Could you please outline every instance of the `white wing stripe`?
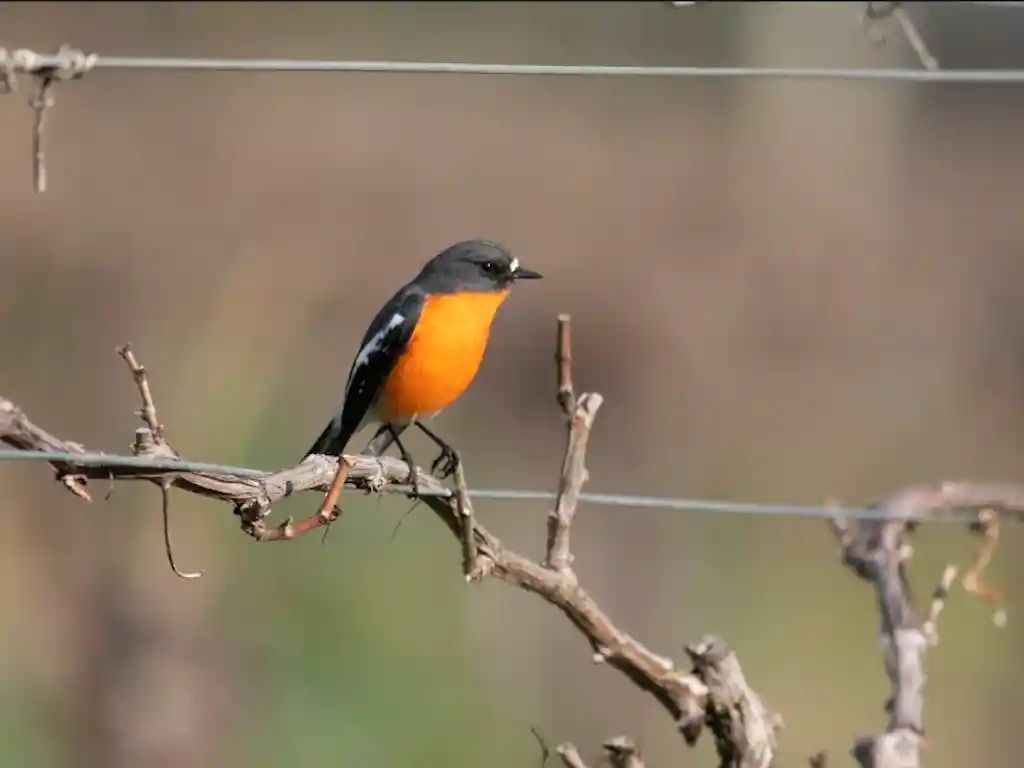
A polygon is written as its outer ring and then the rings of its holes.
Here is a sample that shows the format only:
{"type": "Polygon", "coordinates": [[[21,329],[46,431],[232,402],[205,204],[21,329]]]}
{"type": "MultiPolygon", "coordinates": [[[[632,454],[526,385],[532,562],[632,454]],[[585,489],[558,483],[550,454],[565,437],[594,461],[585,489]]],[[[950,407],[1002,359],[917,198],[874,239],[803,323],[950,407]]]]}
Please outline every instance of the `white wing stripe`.
{"type": "Polygon", "coordinates": [[[356,372],[370,361],[370,358],[381,349],[383,341],[387,335],[404,322],[405,318],[402,314],[396,313],[389,321],[386,326],[382,328],[360,349],[353,366],[346,384],[346,394],[356,372]]]}

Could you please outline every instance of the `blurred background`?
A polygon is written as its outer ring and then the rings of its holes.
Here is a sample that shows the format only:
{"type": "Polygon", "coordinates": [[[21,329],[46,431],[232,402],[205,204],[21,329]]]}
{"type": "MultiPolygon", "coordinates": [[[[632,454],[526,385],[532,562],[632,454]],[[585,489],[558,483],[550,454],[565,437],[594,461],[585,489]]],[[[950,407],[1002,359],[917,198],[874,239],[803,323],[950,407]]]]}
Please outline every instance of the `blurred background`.
{"type": "MultiPolygon", "coordinates": [[[[148,370],[172,446],[189,458],[274,469],[297,462],[336,407],[356,345],[377,307],[428,258],[459,238],[496,238],[548,279],[519,289],[496,320],[489,353],[473,389],[435,426],[465,453],[472,486],[553,490],[563,447],[552,361],[556,312],[573,314],[576,385],[606,396],[590,445],[591,490],[802,503],[869,501],[907,484],[940,479],[1018,479],[1024,453],[1024,235],[1019,198],[1024,170],[1024,94],[1018,86],[637,78],[511,78],[431,75],[96,72],[58,89],[47,131],[50,191],[32,192],[29,89],[0,100],[0,390],[49,431],[109,451],[129,449],[138,397],[114,346],[130,340],[148,370]]],[[[406,502],[352,495],[330,536],[260,547],[242,535],[227,506],[176,492],[171,526],[180,567],[205,571],[201,581],[176,580],[163,560],[157,488],[126,483],[87,506],[63,491],[44,466],[0,463],[0,734],[0,764],[14,766],[536,766],[534,727],[552,744],[573,739],[590,759],[607,736],[630,733],[655,765],[712,764],[710,740],[688,753],[661,708],[612,669],[591,665],[587,644],[550,605],[499,583],[465,586],[456,545],[432,516],[406,502]]],[[[0,41],[48,52],[63,43],[105,54],[689,65],[919,66],[894,23],[878,48],[857,24],[863,4],[708,4],[686,8],[642,2],[594,4],[0,3],[0,41]]],[[[681,662],[684,644],[718,632],[738,651],[750,682],[785,719],[779,764],[798,765],[819,749],[842,765],[855,735],[883,730],[886,691],[872,591],[842,567],[825,523],[582,506],[573,531],[578,571],[598,601],[632,634],[681,662]]],[[[989,607],[955,590],[928,661],[928,765],[1017,765],[1024,729],[1024,572],[1020,526],[1010,526],[990,577],[1010,591],[1009,627],[995,629],[989,607]]],[[[942,66],[1024,67],[1024,10],[952,3],[909,8],[942,66]]],[[[967,562],[978,544],[957,526],[921,530],[910,575],[920,594],[930,591],[946,561],[967,562]]],[[[478,501],[477,516],[510,545],[540,558],[546,505],[478,501]]],[[[276,515],[309,513],[318,498],[308,495],[279,506],[276,515]]],[[[411,437],[412,451],[431,459],[430,443],[411,437]]]]}

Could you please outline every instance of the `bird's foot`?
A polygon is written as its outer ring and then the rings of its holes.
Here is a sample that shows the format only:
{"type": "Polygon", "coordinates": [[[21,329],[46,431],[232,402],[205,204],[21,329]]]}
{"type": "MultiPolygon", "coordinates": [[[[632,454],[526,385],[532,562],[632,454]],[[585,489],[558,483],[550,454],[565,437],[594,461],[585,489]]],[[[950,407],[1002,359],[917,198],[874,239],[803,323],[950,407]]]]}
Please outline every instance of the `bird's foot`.
{"type": "Polygon", "coordinates": [[[431,465],[431,474],[440,479],[445,479],[452,476],[455,472],[458,465],[459,459],[458,454],[451,448],[445,447],[431,465]]]}

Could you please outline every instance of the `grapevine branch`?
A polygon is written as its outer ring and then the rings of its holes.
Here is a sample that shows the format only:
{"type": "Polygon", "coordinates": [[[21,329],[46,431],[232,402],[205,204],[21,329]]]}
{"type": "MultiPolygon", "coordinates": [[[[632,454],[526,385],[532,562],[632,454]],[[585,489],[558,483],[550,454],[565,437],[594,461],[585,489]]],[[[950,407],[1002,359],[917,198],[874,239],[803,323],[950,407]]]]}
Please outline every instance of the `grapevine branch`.
{"type": "MultiPolygon", "coordinates": [[[[569,534],[586,476],[585,457],[589,436],[603,398],[595,393],[574,394],[571,375],[570,319],[563,315],[558,318],[557,399],[566,421],[566,446],[554,509],[549,516],[549,535],[543,564],[504,547],[499,538],[476,520],[466,485],[463,461],[456,459],[455,490],[450,492],[439,480],[415,467],[422,502],[447,526],[462,547],[464,574],[469,582],[491,577],[533,593],[560,609],[584,636],[593,650],[593,660],[618,670],[654,698],[668,711],[687,742],[693,745],[705,724],[715,733],[716,743],[722,742],[716,713],[708,709],[717,706],[714,686],[706,683],[711,666],[695,663],[692,671],[678,667],[670,658],[656,653],[618,626],[581,585],[573,568],[569,534]]],[[[53,461],[57,478],[83,499],[88,499],[87,484],[90,479],[151,481],[161,487],[166,514],[170,489],[199,494],[232,504],[243,531],[258,541],[287,541],[334,521],[338,513],[335,503],[342,488],[374,492],[407,482],[411,469],[403,462],[386,456],[312,456],[294,467],[271,473],[246,475],[157,467],[53,461]],[[319,509],[307,518],[269,526],[267,519],[274,502],[300,491],[318,491],[327,493],[319,509]]],[[[167,440],[165,426],[159,421],[149,376],[128,345],[117,350],[128,366],[143,404],[138,414],[143,423],[136,431],[132,453],[142,458],[179,460],[167,440]]],[[[18,449],[87,453],[83,446],[56,437],[37,426],[10,401],[0,397],[0,441],[18,449]]],[[[642,765],[638,751],[627,738],[606,743],[608,759],[636,768],[642,765]]],[[[746,754],[749,743],[756,742],[757,754],[770,756],[775,747],[771,735],[737,733],[737,744],[730,753],[746,754]]],[[[763,766],[768,762],[726,762],[722,765],[763,766]]],[[[175,572],[186,577],[174,565],[168,537],[167,554],[175,572]]]]}
{"type": "MultiPolygon", "coordinates": [[[[616,669],[662,704],[688,744],[693,745],[705,727],[713,734],[721,768],[768,768],[773,762],[780,719],[770,713],[747,683],[735,655],[718,638],[710,637],[686,648],[689,670],[653,651],[618,626],[582,586],[573,567],[570,536],[582,488],[587,480],[586,449],[602,399],[598,393],[575,394],[571,374],[570,319],[558,316],[557,401],[566,423],[565,447],[554,508],[548,515],[547,545],[540,563],[509,549],[475,517],[466,484],[462,459],[457,458],[454,490],[415,467],[422,501],[447,527],[460,545],[467,582],[492,577],[533,593],[560,610],[583,635],[593,650],[593,661],[616,669]]],[[[148,481],[161,487],[165,520],[171,488],[230,503],[244,532],[258,541],[286,541],[331,523],[338,515],[336,503],[342,489],[378,492],[389,486],[406,493],[410,467],[395,458],[374,455],[310,456],[298,465],[275,472],[173,467],[180,459],[167,440],[165,426],[159,421],[148,374],[128,346],[118,350],[131,372],[142,403],[132,451],[139,461],[132,465],[91,452],[76,442],[60,439],[35,424],[12,402],[0,396],[0,442],[19,450],[82,454],[81,463],[64,458],[50,462],[58,480],[79,497],[89,501],[88,480],[148,481]],[[307,518],[272,526],[266,521],[275,502],[305,490],[325,493],[318,510],[307,518]],[[161,464],[144,466],[150,458],[161,464]]],[[[855,752],[862,765],[883,768],[897,765],[891,755],[909,753],[914,759],[899,766],[916,766],[922,728],[923,661],[926,648],[935,641],[937,617],[957,571],[947,568],[926,617],[915,612],[905,582],[906,539],[913,519],[940,519],[955,511],[976,514],[975,530],[983,536],[983,545],[964,585],[1002,607],[1002,593],[981,579],[997,544],[999,518],[1024,515],[1024,490],[1012,485],[945,483],[910,488],[878,504],[882,520],[860,520],[853,531],[842,520],[835,523],[846,564],[875,587],[881,613],[886,666],[893,688],[890,724],[884,735],[859,740],[855,752]]],[[[628,738],[620,737],[603,745],[607,762],[637,768],[643,765],[639,750],[628,738]]],[[[574,746],[567,744],[557,750],[564,763],[585,765],[574,746]]],[[[175,567],[167,533],[167,556],[177,575],[189,577],[175,567]]]]}
{"type": "Polygon", "coordinates": [[[885,733],[877,736],[862,736],[856,740],[851,752],[862,768],[919,768],[924,736],[923,718],[925,677],[924,665],[927,650],[938,642],[937,621],[958,571],[955,565],[947,565],[934,592],[927,614],[923,614],[915,607],[906,573],[906,564],[913,553],[908,541],[909,529],[907,518],[919,500],[913,493],[895,495],[883,505],[890,519],[881,521],[860,521],[852,531],[841,517],[833,521],[833,529],[841,549],[843,562],[860,578],[870,583],[874,589],[880,616],[880,635],[885,669],[890,682],[891,692],[885,707],[890,716],[885,733]]]}

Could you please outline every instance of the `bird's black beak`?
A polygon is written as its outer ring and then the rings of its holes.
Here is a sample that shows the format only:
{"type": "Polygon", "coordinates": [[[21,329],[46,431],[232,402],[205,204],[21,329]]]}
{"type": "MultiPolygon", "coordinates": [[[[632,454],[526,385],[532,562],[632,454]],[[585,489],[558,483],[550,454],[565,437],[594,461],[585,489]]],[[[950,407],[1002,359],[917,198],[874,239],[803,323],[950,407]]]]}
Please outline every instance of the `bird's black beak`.
{"type": "Polygon", "coordinates": [[[512,275],[514,280],[525,279],[540,279],[544,276],[537,272],[526,268],[518,267],[512,275]]]}

